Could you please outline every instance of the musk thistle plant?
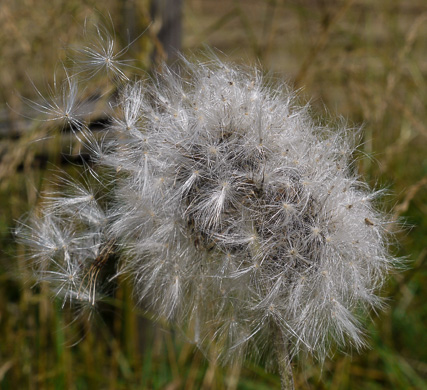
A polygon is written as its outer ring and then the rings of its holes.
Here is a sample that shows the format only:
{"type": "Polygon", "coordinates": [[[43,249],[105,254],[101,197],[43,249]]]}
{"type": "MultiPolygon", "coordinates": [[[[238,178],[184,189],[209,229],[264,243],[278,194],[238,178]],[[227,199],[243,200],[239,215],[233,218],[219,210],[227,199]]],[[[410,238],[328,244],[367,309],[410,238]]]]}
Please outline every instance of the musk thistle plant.
{"type": "MultiPolygon", "coordinates": [[[[115,262],[116,275],[125,274],[134,284],[135,297],[156,315],[174,322],[204,351],[214,345],[218,358],[225,362],[244,359],[248,355],[267,361],[277,360],[284,388],[293,388],[290,362],[295,355],[306,352],[322,359],[330,353],[334,345],[361,347],[365,343],[360,320],[371,309],[380,307],[382,300],[376,295],[396,261],[388,252],[388,218],[373,205],[380,192],[373,192],[357,175],[353,155],[356,145],[355,131],[342,124],[335,127],[320,125],[311,118],[309,105],[298,105],[295,94],[285,83],[270,83],[259,70],[227,64],[215,58],[202,62],[182,59],[179,73],[165,66],[150,78],[133,82],[127,81],[120,70],[120,97],[110,107],[110,121],[100,142],[82,115],[62,116],[91,153],[95,164],[83,166],[82,181],[66,177],[60,189],[47,195],[38,210],[17,228],[17,236],[29,249],[29,258],[38,282],[48,282],[64,303],[76,301],[91,306],[96,304],[111,281],[104,271],[108,262],[115,262]]],[[[69,72],[65,87],[73,85],[65,105],[72,114],[79,77],[87,82],[80,72],[73,76],[69,72]]],[[[58,118],[58,104],[49,104],[58,118]]]]}

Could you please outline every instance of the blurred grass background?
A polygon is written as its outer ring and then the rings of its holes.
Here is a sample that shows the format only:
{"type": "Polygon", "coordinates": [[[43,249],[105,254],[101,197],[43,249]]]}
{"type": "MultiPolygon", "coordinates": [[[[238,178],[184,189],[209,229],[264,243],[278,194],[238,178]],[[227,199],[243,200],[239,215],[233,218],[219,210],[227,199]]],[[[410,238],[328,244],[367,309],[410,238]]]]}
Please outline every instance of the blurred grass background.
{"type": "MultiPolygon", "coordinates": [[[[420,0],[183,0],[183,52],[195,52],[206,45],[217,48],[219,57],[241,63],[258,64],[301,89],[302,96],[309,98],[319,115],[343,116],[354,126],[364,125],[363,141],[358,158],[360,172],[372,186],[387,187],[391,195],[385,198],[384,208],[405,220],[408,228],[398,234],[399,244],[396,251],[408,260],[408,270],[391,277],[384,295],[390,297],[388,309],[367,323],[371,349],[349,354],[337,353],[323,365],[301,359],[294,364],[296,389],[427,389],[427,54],[427,4],[420,0]]],[[[105,0],[102,5],[95,0],[2,0],[0,7],[0,264],[0,389],[279,389],[279,377],[250,362],[241,367],[220,367],[210,362],[182,338],[174,327],[151,322],[132,302],[130,286],[123,284],[89,323],[51,298],[47,285],[32,289],[23,260],[23,250],[14,243],[11,231],[17,218],[35,206],[55,166],[65,166],[64,149],[60,132],[47,132],[18,114],[25,111],[21,97],[38,98],[30,80],[42,91],[53,79],[59,60],[65,60],[65,46],[82,42],[82,28],[86,17],[103,19],[110,13],[118,42],[126,46],[126,31],[129,26],[139,34],[150,23],[149,0],[105,0]]],[[[153,49],[162,50],[155,35],[159,25],[155,22],[150,30],[131,47],[128,54],[143,69],[150,69],[153,49]]]]}

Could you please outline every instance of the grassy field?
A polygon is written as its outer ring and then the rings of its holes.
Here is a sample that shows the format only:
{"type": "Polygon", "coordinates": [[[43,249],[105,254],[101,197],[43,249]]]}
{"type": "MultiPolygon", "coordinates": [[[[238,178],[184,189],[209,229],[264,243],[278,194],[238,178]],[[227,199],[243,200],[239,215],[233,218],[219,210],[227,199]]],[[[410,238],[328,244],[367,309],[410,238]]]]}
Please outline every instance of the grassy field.
{"type": "MultiPolygon", "coordinates": [[[[391,277],[383,294],[389,298],[387,311],[372,315],[372,321],[366,323],[371,347],[363,352],[339,351],[322,365],[302,358],[294,362],[296,389],[427,389],[427,194],[427,6],[423,0],[184,0],[183,52],[196,52],[206,45],[216,48],[220,57],[234,62],[256,64],[299,89],[303,99],[310,99],[316,114],[333,118],[341,114],[353,127],[363,126],[363,141],[358,153],[359,171],[372,187],[388,187],[383,207],[407,225],[397,236],[396,252],[407,259],[407,269],[391,277]]],[[[155,323],[131,299],[131,287],[124,283],[90,320],[53,300],[46,285],[32,288],[30,273],[23,261],[24,249],[14,243],[11,231],[17,219],[37,204],[41,190],[47,187],[55,166],[68,167],[74,151],[68,149],[60,132],[49,130],[17,114],[26,111],[22,96],[35,99],[37,95],[30,80],[44,93],[47,83],[53,83],[54,72],[61,74],[58,59],[65,60],[64,46],[82,41],[82,27],[87,16],[103,19],[110,12],[119,42],[126,44],[126,25],[132,21],[145,28],[149,22],[148,0],[123,2],[107,0],[101,8],[96,0],[4,0],[0,6],[0,113],[0,304],[0,389],[7,389],[265,389],[280,388],[280,378],[274,373],[266,373],[263,367],[248,361],[244,366],[220,367],[198,352],[172,325],[155,323]]],[[[149,69],[150,52],[156,43],[148,32],[128,50],[138,66],[149,69]]]]}

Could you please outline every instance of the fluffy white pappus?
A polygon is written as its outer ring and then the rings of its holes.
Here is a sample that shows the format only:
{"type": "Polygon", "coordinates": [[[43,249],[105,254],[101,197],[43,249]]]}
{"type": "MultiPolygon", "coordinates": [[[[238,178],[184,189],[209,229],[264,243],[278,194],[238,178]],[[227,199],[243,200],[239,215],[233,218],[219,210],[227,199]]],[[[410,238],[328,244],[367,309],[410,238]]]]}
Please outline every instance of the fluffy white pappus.
{"type": "Polygon", "coordinates": [[[283,347],[291,357],[305,351],[322,359],[337,347],[364,346],[363,321],[371,309],[381,308],[380,290],[397,261],[390,253],[389,219],[374,204],[382,191],[373,191],[358,177],[353,153],[357,145],[357,131],[347,128],[343,121],[334,126],[320,125],[311,118],[309,105],[299,105],[295,92],[285,83],[272,83],[257,69],[237,67],[214,59],[204,62],[192,62],[182,57],[180,70],[165,67],[150,79],[123,84],[127,79],[119,68],[121,51],[115,53],[113,40],[103,29],[97,29],[98,46],[87,46],[79,52],[83,58],[81,73],[93,76],[105,70],[120,82],[121,96],[105,110],[111,113],[108,129],[102,137],[92,132],[79,113],[76,78],[68,76],[59,102],[44,99],[35,106],[51,120],[66,121],[97,163],[94,169],[84,164],[82,180],[64,178],[63,186],[47,195],[39,211],[17,227],[18,240],[29,248],[28,256],[38,282],[47,282],[64,302],[79,301],[93,307],[111,280],[111,270],[132,280],[137,300],[148,304],[157,318],[164,317],[178,324],[204,352],[214,344],[221,361],[238,360],[250,355],[268,361],[283,347]]]}
{"type": "Polygon", "coordinates": [[[295,95],[287,85],[268,83],[258,69],[238,68],[215,59],[205,63],[182,60],[183,65],[178,74],[166,67],[151,80],[129,85],[123,89],[118,117],[112,119],[111,133],[117,135],[99,163],[111,166],[118,176],[109,234],[123,247],[121,271],[133,278],[137,299],[148,300],[157,314],[175,321],[190,332],[194,341],[204,350],[214,339],[221,358],[225,360],[243,357],[247,353],[262,356],[273,355],[275,339],[286,340],[291,355],[305,350],[321,358],[329,354],[333,345],[361,347],[364,343],[361,320],[370,308],[382,306],[377,294],[396,261],[389,253],[388,219],[373,205],[376,194],[359,181],[352,158],[355,147],[352,132],[343,125],[333,128],[318,125],[310,118],[309,107],[297,104],[295,95]]]}
{"type": "Polygon", "coordinates": [[[56,296],[62,298],[64,304],[77,301],[81,304],[87,304],[94,305],[102,296],[102,291],[105,285],[104,280],[100,280],[114,247],[114,241],[107,238],[106,231],[108,224],[108,216],[99,200],[98,191],[87,180],[83,183],[76,181],[69,176],[65,176],[62,180],[62,187],[55,191],[45,194],[43,202],[39,210],[34,211],[26,220],[19,223],[15,233],[19,242],[25,245],[28,249],[28,260],[32,267],[34,276],[37,283],[48,283],[56,296]]]}
{"type": "Polygon", "coordinates": [[[84,131],[85,125],[85,119],[88,115],[88,111],[86,107],[87,103],[81,96],[84,92],[81,88],[78,78],[75,76],[70,76],[68,70],[64,67],[64,72],[66,76],[65,80],[58,84],[55,75],[53,87],[48,86],[48,93],[45,97],[40,90],[31,82],[37,95],[37,100],[33,101],[22,96],[22,99],[32,111],[38,115],[35,119],[27,115],[22,116],[32,120],[38,120],[43,122],[50,123],[54,126],[68,127],[75,132],[84,131]]]}

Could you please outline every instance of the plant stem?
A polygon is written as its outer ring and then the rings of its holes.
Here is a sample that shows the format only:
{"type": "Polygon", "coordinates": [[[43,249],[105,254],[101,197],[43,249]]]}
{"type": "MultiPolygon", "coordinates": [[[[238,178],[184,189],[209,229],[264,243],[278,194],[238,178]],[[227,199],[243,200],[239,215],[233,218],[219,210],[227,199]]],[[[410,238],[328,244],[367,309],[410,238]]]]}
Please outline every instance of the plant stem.
{"type": "Polygon", "coordinates": [[[288,353],[287,343],[284,339],[280,331],[277,331],[276,353],[278,361],[278,368],[281,379],[281,390],[295,390],[294,383],[291,362],[288,353]]]}

